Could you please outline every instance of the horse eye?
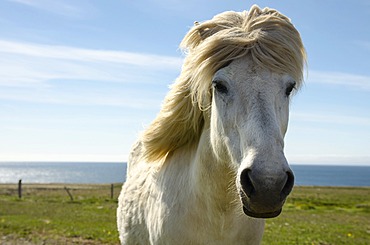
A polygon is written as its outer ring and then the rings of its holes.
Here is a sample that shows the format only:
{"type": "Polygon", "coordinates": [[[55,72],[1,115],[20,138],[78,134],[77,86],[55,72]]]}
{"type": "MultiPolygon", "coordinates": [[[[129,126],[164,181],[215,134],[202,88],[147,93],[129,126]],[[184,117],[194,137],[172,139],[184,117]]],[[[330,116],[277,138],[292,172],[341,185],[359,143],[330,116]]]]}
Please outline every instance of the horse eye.
{"type": "Polygon", "coordinates": [[[215,80],[217,81],[213,81],[212,83],[214,88],[217,92],[224,94],[227,94],[228,92],[228,90],[226,86],[221,83],[223,82],[219,81],[215,80]]]}
{"type": "Polygon", "coordinates": [[[296,83],[295,82],[290,84],[289,84],[287,88],[286,89],[285,94],[286,92],[286,96],[289,96],[293,90],[294,88],[295,90],[296,83]]]}

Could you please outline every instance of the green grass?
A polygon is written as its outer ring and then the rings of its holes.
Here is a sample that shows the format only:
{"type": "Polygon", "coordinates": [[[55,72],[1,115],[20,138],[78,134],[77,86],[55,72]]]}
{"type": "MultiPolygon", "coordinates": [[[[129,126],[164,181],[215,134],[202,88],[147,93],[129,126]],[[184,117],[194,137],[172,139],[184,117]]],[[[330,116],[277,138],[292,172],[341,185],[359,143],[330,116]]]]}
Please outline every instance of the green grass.
{"type": "MultiPolygon", "coordinates": [[[[0,185],[0,244],[7,242],[11,244],[22,244],[26,242],[33,244],[118,244],[118,236],[116,228],[116,217],[117,198],[121,185],[116,183],[114,191],[114,198],[110,199],[110,185],[67,185],[74,199],[71,201],[63,185],[24,185],[22,199],[17,198],[17,185],[0,185]]],[[[262,245],[276,244],[307,244],[311,245],[348,244],[370,244],[370,188],[341,188],[319,187],[295,187],[284,207],[283,213],[277,218],[267,220],[262,245]]]]}
{"type": "Polygon", "coordinates": [[[262,244],[266,245],[271,244],[305,244],[309,245],[350,244],[370,244],[370,188],[342,188],[320,187],[295,187],[285,206],[283,212],[278,218],[267,220],[262,244]]]}
{"type": "Polygon", "coordinates": [[[29,185],[24,187],[24,196],[19,200],[15,189],[5,188],[0,188],[0,245],[1,239],[6,240],[20,241],[25,240],[37,244],[41,243],[52,244],[118,244],[118,235],[116,227],[116,217],[117,198],[121,185],[117,184],[115,187],[115,194],[113,199],[110,198],[110,185],[103,186],[101,185],[69,186],[69,188],[74,200],[72,202],[63,186],[53,185],[49,185],[45,188],[39,185],[29,185]]]}

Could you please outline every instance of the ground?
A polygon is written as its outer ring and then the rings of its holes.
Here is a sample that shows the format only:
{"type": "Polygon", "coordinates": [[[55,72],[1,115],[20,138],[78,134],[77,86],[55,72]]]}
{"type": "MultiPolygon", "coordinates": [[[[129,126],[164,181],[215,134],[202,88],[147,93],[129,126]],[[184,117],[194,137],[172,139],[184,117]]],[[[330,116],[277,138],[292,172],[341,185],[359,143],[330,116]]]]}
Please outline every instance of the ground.
{"type": "MultiPolygon", "coordinates": [[[[23,184],[22,198],[18,197],[17,184],[0,184],[0,244],[119,244],[116,226],[116,216],[117,198],[122,184],[114,184],[113,198],[111,198],[111,185],[65,185],[59,184],[49,185],[23,184]],[[66,193],[65,186],[69,190],[71,197],[66,193]]],[[[370,240],[370,187],[364,188],[336,187],[295,187],[289,197],[281,215],[277,218],[267,220],[262,245],[279,244],[307,244],[311,245],[348,244],[368,244],[370,240]]]]}

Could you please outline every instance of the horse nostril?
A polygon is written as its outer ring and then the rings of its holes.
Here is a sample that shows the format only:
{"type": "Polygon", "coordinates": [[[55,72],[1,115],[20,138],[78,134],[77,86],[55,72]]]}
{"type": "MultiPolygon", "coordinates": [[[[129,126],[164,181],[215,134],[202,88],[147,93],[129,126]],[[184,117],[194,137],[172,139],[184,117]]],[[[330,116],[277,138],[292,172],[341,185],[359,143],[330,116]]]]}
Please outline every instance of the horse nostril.
{"type": "Polygon", "coordinates": [[[292,172],[290,171],[285,172],[287,173],[287,179],[285,184],[281,192],[281,199],[285,199],[290,193],[294,185],[294,176],[292,172]]]}
{"type": "Polygon", "coordinates": [[[246,169],[242,171],[240,177],[240,181],[242,188],[242,189],[246,195],[250,198],[253,193],[255,192],[255,189],[249,175],[250,171],[249,169],[246,169]]]}

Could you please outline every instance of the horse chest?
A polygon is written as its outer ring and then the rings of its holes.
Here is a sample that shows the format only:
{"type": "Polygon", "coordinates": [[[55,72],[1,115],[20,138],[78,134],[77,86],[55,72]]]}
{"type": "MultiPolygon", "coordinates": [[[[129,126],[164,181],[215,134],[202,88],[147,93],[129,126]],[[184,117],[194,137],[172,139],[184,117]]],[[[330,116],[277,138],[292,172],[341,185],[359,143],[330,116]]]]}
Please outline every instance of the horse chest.
{"type": "MultiPolygon", "coordinates": [[[[173,214],[169,213],[168,218],[164,224],[163,222],[162,233],[157,237],[159,238],[154,244],[205,244],[221,245],[228,244],[236,244],[255,245],[260,243],[262,236],[264,220],[260,220],[250,219],[245,216],[241,216],[237,218],[233,211],[222,213],[205,209],[203,210],[191,210],[196,206],[191,206],[186,209],[179,208],[178,210],[184,210],[173,214]]],[[[175,208],[170,210],[177,210],[175,208]]]]}
{"type": "Polygon", "coordinates": [[[248,244],[252,245],[259,244],[262,236],[263,226],[263,221],[248,218],[240,212],[240,207],[231,205],[234,195],[206,195],[206,193],[221,193],[213,190],[207,183],[201,183],[201,186],[209,186],[201,192],[194,189],[194,182],[189,182],[190,171],[185,170],[174,172],[168,177],[166,171],[171,171],[170,167],[165,171],[154,171],[154,168],[142,168],[138,166],[132,172],[124,186],[120,199],[119,217],[123,219],[118,222],[121,230],[121,244],[150,244],[154,245],[176,244],[180,245],[203,244],[248,244]]]}

